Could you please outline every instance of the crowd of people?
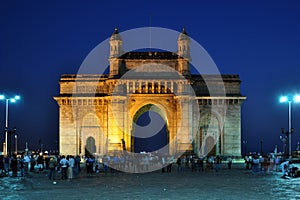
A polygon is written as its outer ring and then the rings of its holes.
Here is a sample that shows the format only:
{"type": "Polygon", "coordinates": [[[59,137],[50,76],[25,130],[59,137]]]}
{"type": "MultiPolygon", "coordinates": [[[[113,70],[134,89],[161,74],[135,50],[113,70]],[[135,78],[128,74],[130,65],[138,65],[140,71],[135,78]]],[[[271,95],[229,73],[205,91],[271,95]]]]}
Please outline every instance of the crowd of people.
{"type": "MultiPolygon", "coordinates": [[[[104,174],[109,172],[114,173],[121,171],[132,172],[149,172],[155,170],[161,169],[162,173],[170,173],[174,167],[174,165],[177,166],[177,171],[180,172],[188,170],[195,172],[202,172],[206,169],[215,169],[217,172],[220,168],[220,164],[224,163],[224,158],[219,156],[199,157],[195,155],[184,155],[177,157],[166,154],[163,155],[146,153],[134,154],[129,154],[122,152],[118,152],[111,155],[105,155],[100,157],[88,156],[82,156],[84,157],[70,155],[66,156],[62,155],[53,155],[33,154],[29,155],[25,154],[18,156],[12,155],[10,159],[7,155],[5,158],[2,154],[0,160],[0,168],[2,173],[7,175],[10,169],[12,172],[12,176],[17,176],[19,170],[21,177],[25,177],[28,172],[44,173],[48,172],[50,180],[54,180],[57,178],[70,180],[81,171],[81,165],[85,164],[86,173],[90,174],[103,172],[104,174]]],[[[228,168],[231,169],[232,157],[227,157],[225,161],[228,165],[228,168]]]]}
{"type": "Polygon", "coordinates": [[[297,176],[296,172],[298,169],[297,167],[293,166],[291,160],[285,160],[282,158],[278,156],[270,155],[265,156],[254,154],[256,155],[253,155],[245,156],[246,169],[248,170],[252,170],[252,174],[257,174],[275,172],[281,171],[283,173],[282,174],[281,178],[285,178],[287,176],[295,177],[297,176]]]}
{"type": "MultiPolygon", "coordinates": [[[[56,179],[71,180],[81,172],[81,166],[85,164],[86,174],[102,173],[131,172],[148,172],[160,169],[162,173],[168,173],[172,172],[172,169],[177,169],[178,172],[188,171],[197,172],[203,172],[209,170],[214,170],[217,172],[222,168],[231,169],[233,157],[215,156],[209,156],[203,157],[192,154],[187,154],[179,156],[174,156],[166,154],[162,155],[158,154],[143,153],[137,154],[128,154],[125,152],[116,152],[111,155],[105,155],[100,157],[90,156],[57,155],[59,156],[53,155],[34,154],[30,155],[24,154],[18,156],[14,154],[11,157],[0,155],[0,166],[1,174],[7,175],[10,169],[12,176],[17,176],[19,170],[19,176],[24,177],[28,172],[43,173],[48,173],[48,178],[54,182],[56,179]]],[[[277,157],[266,157],[257,155],[245,156],[245,163],[246,169],[251,170],[253,174],[267,173],[273,171],[277,171],[281,170],[283,174],[282,177],[294,172],[295,173],[296,168],[292,166],[290,162],[283,162],[277,157]]]]}

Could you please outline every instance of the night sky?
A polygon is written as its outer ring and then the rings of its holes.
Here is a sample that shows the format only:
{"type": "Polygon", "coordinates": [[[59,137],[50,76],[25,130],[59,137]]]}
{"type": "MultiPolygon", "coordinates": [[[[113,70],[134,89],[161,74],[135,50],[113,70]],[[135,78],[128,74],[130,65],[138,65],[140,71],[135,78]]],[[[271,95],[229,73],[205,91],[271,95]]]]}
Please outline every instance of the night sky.
{"type": "MultiPolygon", "coordinates": [[[[180,31],[185,27],[189,35],[205,48],[217,65],[222,74],[239,74],[242,81],[240,93],[248,97],[242,107],[242,140],[248,140],[247,151],[260,151],[260,140],[263,140],[263,151],[273,151],[276,143],[281,151],[282,146],[279,138],[281,131],[281,127],[288,128],[288,106],[279,103],[278,97],[283,94],[300,92],[300,55],[300,1],[292,1],[169,1],[24,1],[4,0],[0,2],[0,64],[1,68],[0,93],[8,95],[19,94],[23,99],[17,103],[9,106],[9,127],[17,126],[19,148],[24,148],[27,141],[30,149],[37,149],[39,139],[44,145],[44,150],[53,148],[58,137],[58,106],[52,97],[59,94],[59,79],[61,74],[72,74],[77,72],[82,62],[89,52],[101,42],[111,36],[116,26],[122,31],[140,27],[148,27],[150,23],[154,27],[162,27],[180,31]]],[[[293,149],[300,140],[300,105],[293,104],[293,126],[295,130],[293,136],[293,149]]],[[[0,108],[0,116],[1,144],[4,140],[5,114],[5,104],[1,101],[0,108]]]]}

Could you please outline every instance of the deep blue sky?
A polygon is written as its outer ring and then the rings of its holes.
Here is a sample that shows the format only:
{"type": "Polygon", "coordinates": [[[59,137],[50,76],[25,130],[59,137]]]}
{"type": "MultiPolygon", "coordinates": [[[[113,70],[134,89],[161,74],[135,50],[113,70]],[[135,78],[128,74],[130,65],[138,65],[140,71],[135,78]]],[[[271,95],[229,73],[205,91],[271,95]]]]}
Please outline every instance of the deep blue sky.
{"type": "MultiPolygon", "coordinates": [[[[242,138],[248,140],[248,151],[258,151],[260,138],[262,138],[264,149],[269,151],[274,149],[275,144],[281,145],[279,138],[281,126],[287,128],[288,124],[287,105],[278,104],[278,96],[282,94],[300,92],[300,58],[300,3],[296,1],[177,1],[55,1],[27,1],[1,0],[0,5],[0,64],[1,68],[0,93],[20,94],[22,98],[21,102],[10,106],[10,114],[9,121],[10,127],[17,126],[19,137],[19,148],[24,148],[26,140],[31,148],[35,148],[40,137],[46,149],[53,147],[53,141],[58,139],[58,107],[52,96],[59,95],[59,86],[58,82],[61,74],[69,74],[76,73],[82,61],[93,48],[111,35],[115,26],[119,27],[120,31],[141,27],[149,26],[149,18],[152,17],[152,26],[169,28],[179,31],[185,26],[190,36],[200,43],[209,52],[222,74],[239,74],[242,80],[241,93],[249,97],[243,106],[242,113],[243,117],[242,138]]],[[[295,132],[293,138],[294,147],[300,139],[300,105],[293,105],[293,125],[295,132]]],[[[0,126],[2,123],[1,143],[3,140],[5,107],[2,101],[0,108],[0,126]]]]}

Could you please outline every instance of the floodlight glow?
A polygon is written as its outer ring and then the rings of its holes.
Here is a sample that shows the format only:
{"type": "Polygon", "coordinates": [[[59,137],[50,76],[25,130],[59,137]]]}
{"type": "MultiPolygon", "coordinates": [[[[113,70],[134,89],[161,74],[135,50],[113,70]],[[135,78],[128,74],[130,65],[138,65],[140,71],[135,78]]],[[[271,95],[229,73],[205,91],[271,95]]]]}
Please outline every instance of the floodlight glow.
{"type": "Polygon", "coordinates": [[[296,103],[300,102],[300,95],[295,95],[294,98],[294,102],[298,102],[296,103]]]}
{"type": "Polygon", "coordinates": [[[20,100],[20,96],[18,95],[17,95],[13,98],[16,100],[20,100]]]}
{"type": "Polygon", "coordinates": [[[0,100],[4,100],[5,98],[5,96],[4,95],[0,95],[0,100]]]}
{"type": "Polygon", "coordinates": [[[15,103],[16,101],[16,99],[12,98],[10,100],[11,103],[15,103]]]}
{"type": "Polygon", "coordinates": [[[279,103],[283,103],[288,101],[288,97],[286,96],[281,96],[279,101],[281,102],[279,103]]]}

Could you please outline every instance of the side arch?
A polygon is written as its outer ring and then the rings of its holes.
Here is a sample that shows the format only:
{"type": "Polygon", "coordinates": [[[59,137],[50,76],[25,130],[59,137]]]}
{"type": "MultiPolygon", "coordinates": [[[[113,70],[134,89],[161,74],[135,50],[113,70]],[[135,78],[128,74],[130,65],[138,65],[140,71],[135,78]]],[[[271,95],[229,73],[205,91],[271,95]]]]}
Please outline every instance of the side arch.
{"type": "Polygon", "coordinates": [[[79,144],[80,154],[88,155],[92,155],[101,154],[101,150],[103,149],[102,139],[103,141],[103,134],[101,134],[100,121],[96,114],[94,113],[88,113],[83,117],[81,126],[80,127],[80,140],[79,144]]]}
{"type": "Polygon", "coordinates": [[[210,155],[217,155],[222,154],[223,138],[223,122],[221,117],[218,112],[212,111],[202,112],[201,115],[199,125],[198,133],[196,139],[196,144],[197,142],[196,149],[197,153],[201,155],[201,156],[210,155]]]}

